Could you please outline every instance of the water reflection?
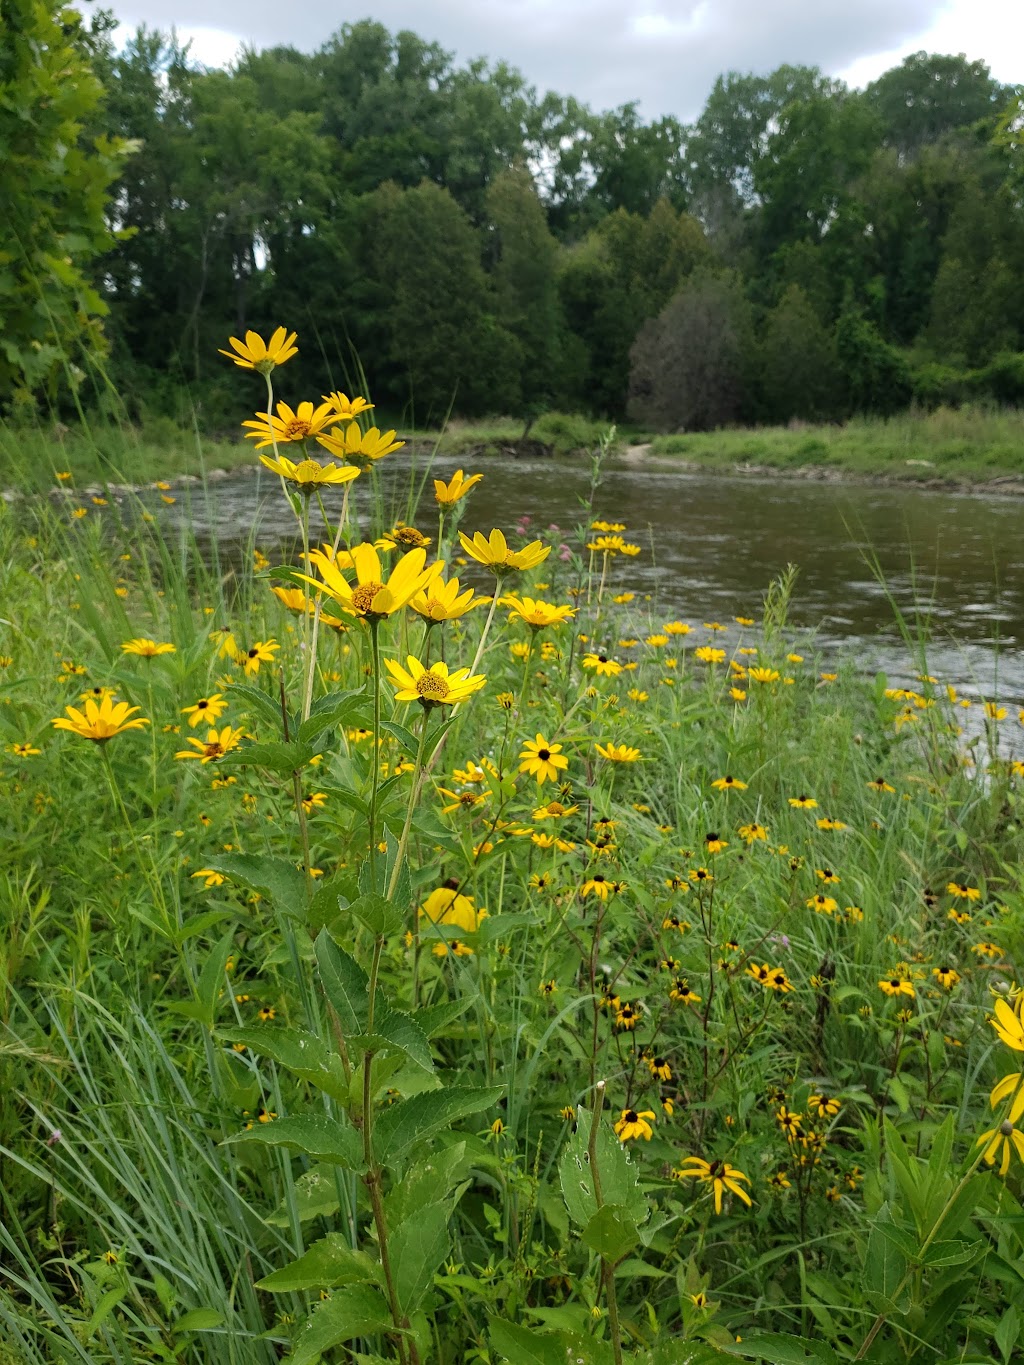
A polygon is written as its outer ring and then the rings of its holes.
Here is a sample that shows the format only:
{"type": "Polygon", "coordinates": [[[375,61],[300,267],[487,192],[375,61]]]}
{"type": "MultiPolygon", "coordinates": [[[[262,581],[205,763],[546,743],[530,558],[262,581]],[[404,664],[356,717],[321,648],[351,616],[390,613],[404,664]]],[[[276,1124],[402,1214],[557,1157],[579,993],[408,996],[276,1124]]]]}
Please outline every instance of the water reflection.
{"type": "MultiPolygon", "coordinates": [[[[853,654],[863,668],[884,668],[895,679],[911,679],[915,668],[901,639],[888,594],[912,624],[916,612],[929,622],[928,668],[975,695],[999,695],[1008,702],[1024,701],[1024,666],[1018,649],[1024,634],[1024,550],[1020,536],[1024,508],[1017,500],[899,488],[783,481],[641,467],[609,469],[597,499],[598,514],[628,523],[630,538],[644,546],[640,558],[617,564],[615,582],[657,598],[657,616],[699,622],[758,614],[764,588],[791,562],[801,569],[790,620],[834,656],[853,654]],[[873,576],[865,557],[876,557],[886,586],[873,576]]],[[[542,535],[552,522],[567,529],[579,523],[589,472],[584,462],[483,461],[484,480],[471,494],[464,529],[511,528],[523,515],[531,517],[531,532],[542,535]]],[[[151,505],[164,523],[187,525],[201,538],[215,535],[221,546],[242,545],[253,532],[264,551],[292,545],[295,527],[276,480],[261,470],[182,492],[174,506],[151,505]]],[[[381,470],[382,486],[396,516],[404,516],[411,460],[398,455],[381,470]]],[[[457,462],[440,458],[432,471],[448,477],[457,462]]],[[[368,490],[356,484],[356,506],[365,511],[368,490]]],[[[419,520],[422,531],[431,532],[433,503],[429,512],[419,520]]],[[[336,492],[328,507],[341,504],[336,492]]]]}

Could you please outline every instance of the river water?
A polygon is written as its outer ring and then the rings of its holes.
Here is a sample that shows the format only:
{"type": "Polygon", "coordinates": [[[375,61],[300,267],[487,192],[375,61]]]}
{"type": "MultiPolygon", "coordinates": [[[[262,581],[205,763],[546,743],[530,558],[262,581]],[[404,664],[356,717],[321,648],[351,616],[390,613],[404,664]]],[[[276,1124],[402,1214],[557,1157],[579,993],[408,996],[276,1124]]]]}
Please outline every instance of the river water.
{"type": "MultiPolygon", "coordinates": [[[[692,624],[759,614],[765,588],[790,562],[800,568],[789,619],[808,648],[816,645],[830,665],[852,657],[861,669],[884,669],[894,682],[912,680],[918,665],[901,638],[889,594],[912,625],[928,622],[927,670],[971,695],[1024,704],[1024,506],[1019,499],[898,487],[827,483],[685,471],[653,465],[607,467],[595,503],[595,515],[628,524],[627,538],[644,547],[639,558],[615,561],[609,583],[654,597],[654,624],[677,617],[692,624]],[[884,587],[868,565],[873,555],[884,576],[884,587]]],[[[477,462],[485,477],[470,495],[461,529],[512,532],[521,518],[530,517],[529,533],[553,541],[579,524],[590,471],[586,461],[490,459],[477,462]]],[[[202,540],[214,535],[225,550],[252,537],[264,552],[291,546],[296,524],[273,475],[246,471],[210,485],[181,491],[173,508],[152,502],[162,522],[188,526],[202,540]]],[[[380,470],[385,495],[400,516],[412,460],[396,454],[380,470]]],[[[418,528],[430,535],[436,524],[430,484],[418,528]]],[[[438,458],[430,473],[449,478],[457,462],[438,458]]],[[[355,483],[357,506],[366,507],[365,475],[355,483]]]]}

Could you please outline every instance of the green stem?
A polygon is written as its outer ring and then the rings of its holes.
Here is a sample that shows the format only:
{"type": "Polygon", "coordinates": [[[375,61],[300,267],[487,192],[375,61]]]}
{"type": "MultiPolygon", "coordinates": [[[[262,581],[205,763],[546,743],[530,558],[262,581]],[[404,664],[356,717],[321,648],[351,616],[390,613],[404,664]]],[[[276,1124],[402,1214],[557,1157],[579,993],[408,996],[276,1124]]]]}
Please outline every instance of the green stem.
{"type": "MultiPolygon", "coordinates": [[[[623,1360],[620,1328],[613,1266],[603,1255],[600,1259],[601,1267],[601,1276],[604,1287],[608,1309],[610,1331],[615,1365],[622,1365],[623,1360]]],[[[605,1082],[600,1080],[595,1088],[596,1098],[588,1144],[588,1151],[596,1204],[599,1211],[604,1205],[597,1152],[597,1141],[605,1095],[605,1082]]]]}
{"type": "Polygon", "coordinates": [[[408,805],[394,864],[386,892],[386,896],[389,901],[395,892],[406,852],[414,813],[418,800],[423,781],[427,733],[430,717],[430,709],[424,709],[422,728],[420,733],[414,777],[410,790],[408,805]]]}
{"type": "Polygon", "coordinates": [[[371,617],[368,622],[371,640],[371,652],[373,707],[372,764],[371,793],[368,817],[369,827],[369,852],[373,884],[376,888],[376,874],[377,852],[376,829],[380,763],[380,725],[381,717],[379,621],[371,617]]]}

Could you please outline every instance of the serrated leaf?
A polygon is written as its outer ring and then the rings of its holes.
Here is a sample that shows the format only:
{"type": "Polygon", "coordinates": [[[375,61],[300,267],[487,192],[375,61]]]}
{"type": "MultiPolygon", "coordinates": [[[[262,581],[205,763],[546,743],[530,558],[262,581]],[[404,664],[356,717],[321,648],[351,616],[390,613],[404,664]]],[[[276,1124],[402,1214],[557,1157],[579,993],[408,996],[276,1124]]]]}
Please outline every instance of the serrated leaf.
{"type": "Polygon", "coordinates": [[[271,1146],[281,1146],[304,1153],[312,1158],[356,1171],[363,1167],[363,1153],[362,1142],[357,1132],[335,1120],[319,1115],[297,1115],[276,1119],[266,1124],[258,1124],[226,1139],[227,1143],[255,1142],[271,1146]]]}
{"type": "Polygon", "coordinates": [[[306,891],[304,874],[290,861],[266,855],[252,855],[236,853],[223,853],[207,861],[209,867],[226,875],[234,882],[240,883],[264,897],[279,911],[296,914],[305,913],[306,891]]]}
{"type": "Polygon", "coordinates": [[[419,747],[419,741],[407,728],[393,721],[387,720],[381,720],[380,725],[381,729],[396,738],[403,749],[415,760],[419,747]]]}
{"type": "Polygon", "coordinates": [[[334,942],[325,928],[316,938],[315,947],[319,976],[328,1001],[336,1014],[342,1031],[347,1035],[357,1034],[365,1027],[368,1013],[368,977],[359,964],[334,942]]]}
{"type": "Polygon", "coordinates": [[[383,1297],[377,1290],[365,1285],[349,1285],[338,1290],[315,1310],[297,1339],[293,1351],[286,1359],[286,1365],[316,1365],[323,1353],[335,1346],[358,1337],[375,1335],[393,1329],[391,1319],[383,1297]]]}
{"type": "Polygon", "coordinates": [[[432,1038],[449,1023],[466,1012],[470,1002],[468,996],[454,1001],[446,1002],[420,1009],[416,1013],[416,1021],[428,1038],[432,1038]]]}
{"type": "Polygon", "coordinates": [[[219,761],[222,766],[258,766],[286,776],[302,770],[318,752],[313,743],[274,741],[261,743],[248,743],[224,755],[219,761]]]}
{"type": "Polygon", "coordinates": [[[839,1358],[831,1346],[827,1343],[779,1333],[758,1333],[747,1336],[739,1343],[723,1343],[720,1349],[730,1355],[764,1361],[771,1365],[829,1365],[839,1365],[839,1358]]]}
{"type": "Polygon", "coordinates": [[[428,1040],[413,1016],[401,1011],[387,1009],[378,1005],[375,1015],[373,1034],[356,1034],[351,1041],[367,1050],[379,1051],[385,1049],[400,1052],[425,1071],[432,1072],[434,1068],[428,1040]]]}
{"type": "Polygon", "coordinates": [[[397,1103],[384,1110],[378,1119],[374,1131],[374,1146],[378,1160],[383,1165],[389,1165],[415,1144],[423,1142],[462,1118],[482,1111],[494,1105],[503,1093],[503,1087],[474,1088],[464,1087],[449,1087],[442,1090],[427,1092],[397,1103]]]}
{"type": "Polygon", "coordinates": [[[300,726],[298,736],[299,742],[311,742],[326,731],[349,723],[365,703],[366,697],[364,688],[326,695],[318,700],[311,709],[309,717],[300,726]]]}
{"type": "Polygon", "coordinates": [[[363,1283],[381,1283],[381,1270],[380,1265],[364,1252],[354,1249],[339,1233],[331,1233],[309,1246],[306,1252],[288,1265],[271,1273],[256,1283],[255,1288],[275,1293],[296,1292],[317,1289],[331,1289],[344,1284],[363,1283]]]}
{"type": "Polygon", "coordinates": [[[252,1027],[219,1031],[220,1035],[228,1042],[244,1044],[259,1055],[270,1057],[304,1080],[341,1102],[346,1102],[349,1097],[349,1087],[340,1058],[316,1035],[300,1030],[267,1025],[262,1027],[252,1027]]]}
{"type": "MultiPolygon", "coordinates": [[[[638,1226],[648,1217],[648,1203],[638,1186],[639,1172],[631,1160],[624,1144],[619,1142],[609,1122],[603,1121],[599,1127],[595,1149],[598,1162],[603,1202],[623,1207],[638,1226]]],[[[588,1150],[592,1115],[581,1106],[577,1111],[577,1130],[570,1137],[559,1165],[559,1173],[563,1196],[571,1217],[581,1228],[586,1227],[598,1209],[588,1150]]]]}
{"type": "Polygon", "coordinates": [[[315,1166],[295,1179],[292,1190],[275,1211],[267,1216],[267,1223],[275,1227],[292,1228],[292,1209],[301,1224],[315,1218],[332,1218],[341,1204],[336,1173],[332,1166],[315,1166]]]}
{"type": "Polygon", "coordinates": [[[509,1365],[565,1365],[566,1359],[565,1349],[559,1336],[551,1333],[541,1333],[533,1329],[499,1319],[491,1319],[488,1329],[491,1345],[509,1365]]]}
{"type": "Polygon", "coordinates": [[[389,1248],[398,1300],[403,1313],[410,1315],[416,1310],[433,1281],[434,1274],[446,1256],[449,1245],[448,1225],[450,1213],[448,1204],[435,1203],[423,1207],[391,1231],[389,1248]]]}
{"type": "Polygon", "coordinates": [[[636,1223],[623,1206],[614,1204],[606,1204],[593,1215],[584,1228],[581,1235],[584,1243],[601,1256],[614,1264],[639,1244],[640,1239],[636,1223]]]}
{"type": "Polygon", "coordinates": [[[391,901],[374,893],[359,895],[347,908],[347,911],[368,928],[375,937],[391,937],[405,929],[407,916],[391,901]]]}
{"type": "Polygon", "coordinates": [[[282,715],[279,703],[274,697],[252,686],[241,684],[233,684],[229,689],[229,695],[232,700],[239,698],[252,706],[262,719],[271,724],[279,734],[282,728],[282,715]]]}
{"type": "Polygon", "coordinates": [[[908,1267],[908,1257],[896,1241],[895,1233],[902,1230],[895,1227],[888,1203],[881,1206],[872,1224],[865,1253],[863,1280],[865,1292],[869,1301],[876,1311],[905,1312],[909,1301],[904,1281],[908,1267]]]}

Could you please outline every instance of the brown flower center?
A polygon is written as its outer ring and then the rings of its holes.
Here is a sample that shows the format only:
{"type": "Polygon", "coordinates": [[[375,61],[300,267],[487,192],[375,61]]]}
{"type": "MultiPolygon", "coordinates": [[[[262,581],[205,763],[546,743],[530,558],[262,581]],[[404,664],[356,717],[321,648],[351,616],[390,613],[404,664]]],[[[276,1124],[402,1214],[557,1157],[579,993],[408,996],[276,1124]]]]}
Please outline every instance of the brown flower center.
{"type": "Polygon", "coordinates": [[[367,614],[371,613],[374,599],[379,591],[384,587],[380,581],[371,581],[361,584],[353,590],[352,597],[353,607],[362,614],[367,614]]]}
{"type": "Polygon", "coordinates": [[[537,749],[537,758],[543,761],[548,761],[551,756],[550,751],[546,748],[537,749]]]}
{"type": "Polygon", "coordinates": [[[416,689],[422,700],[429,702],[442,702],[450,695],[450,688],[446,680],[440,676],[428,670],[419,677],[416,682],[416,689]]]}

